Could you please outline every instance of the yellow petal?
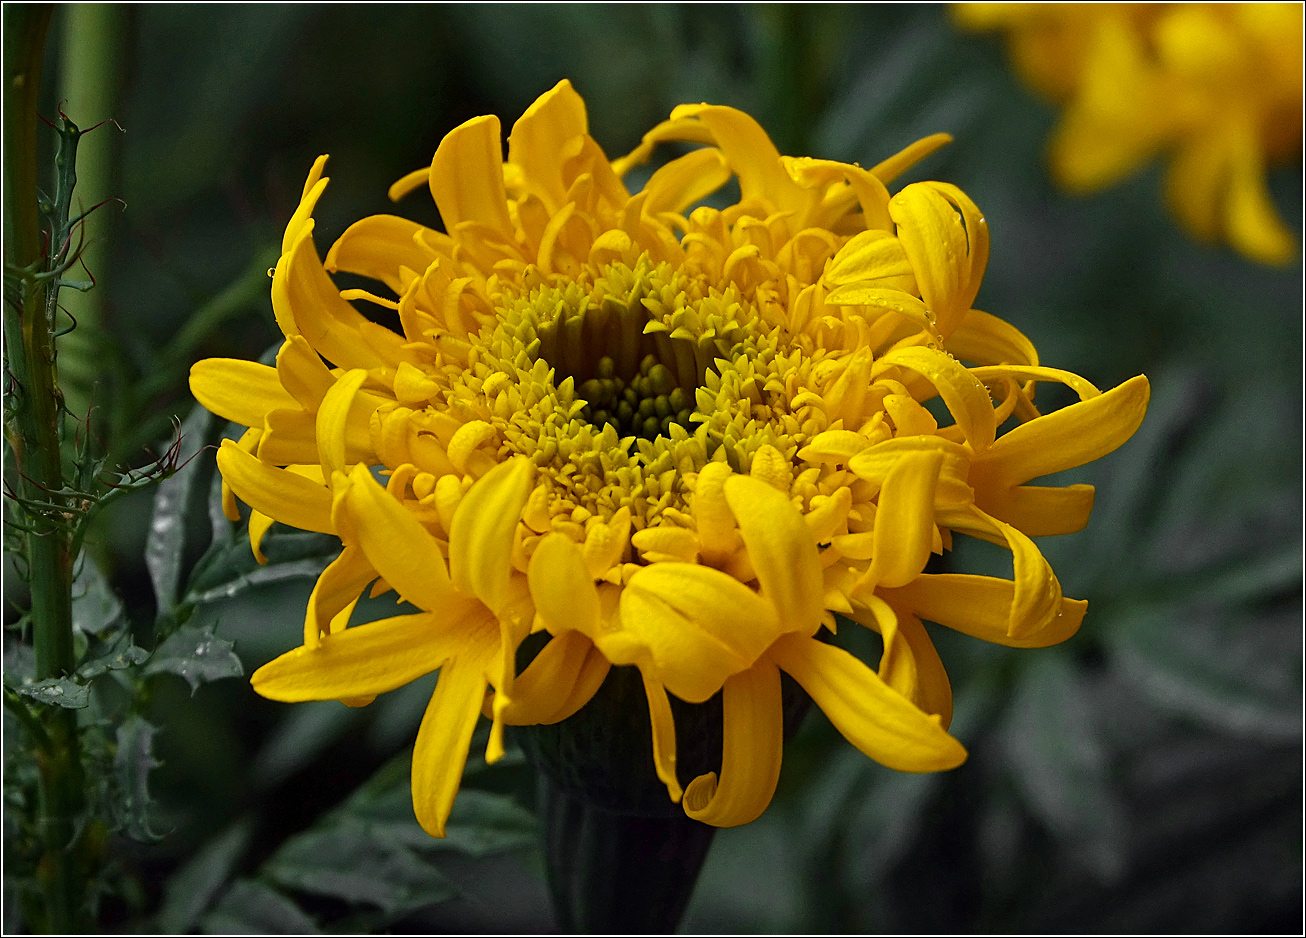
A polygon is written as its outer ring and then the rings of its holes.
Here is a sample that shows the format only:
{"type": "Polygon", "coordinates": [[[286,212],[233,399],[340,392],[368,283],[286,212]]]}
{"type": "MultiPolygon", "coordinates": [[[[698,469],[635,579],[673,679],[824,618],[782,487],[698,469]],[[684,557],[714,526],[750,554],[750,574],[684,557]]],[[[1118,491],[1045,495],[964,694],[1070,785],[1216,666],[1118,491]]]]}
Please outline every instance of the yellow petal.
{"type": "Polygon", "coordinates": [[[985,452],[975,456],[970,477],[980,499],[983,490],[990,487],[1008,488],[1036,478],[1093,461],[1113,451],[1131,437],[1141,423],[1150,397],[1150,386],[1145,376],[1138,376],[1099,396],[1060,409],[1014,428],[999,439],[985,452]]]}
{"type": "Polygon", "coordinates": [[[356,602],[362,592],[378,575],[359,547],[348,545],[325,569],[316,582],[307,605],[304,626],[304,645],[311,647],[317,644],[321,635],[331,631],[331,623],[339,613],[356,602]]]}
{"type": "Polygon", "coordinates": [[[723,487],[726,480],[733,472],[725,462],[710,462],[698,473],[692,504],[692,512],[696,523],[703,562],[711,564],[723,564],[734,554],[738,541],[734,518],[725,500],[723,487]]]}
{"type": "Polygon", "coordinates": [[[315,425],[319,453],[324,476],[329,476],[334,471],[347,471],[346,456],[346,441],[347,429],[350,423],[365,423],[361,406],[356,413],[353,406],[363,383],[368,378],[368,372],[362,369],[354,369],[341,376],[326,394],[318,410],[315,425]]]}
{"type": "Polygon", "coordinates": [[[335,365],[344,368],[372,368],[395,364],[399,359],[403,337],[368,320],[342,298],[321,263],[312,239],[314,223],[310,218],[305,224],[301,233],[282,256],[274,273],[272,288],[273,308],[285,335],[302,334],[309,344],[335,365]]]}
{"type": "Polygon", "coordinates": [[[899,613],[898,618],[898,634],[906,640],[914,659],[917,678],[914,702],[928,714],[938,714],[944,729],[949,728],[953,711],[951,687],[946,671],[935,647],[924,626],[916,616],[909,613],[899,613]]]}
{"type": "Polygon", "coordinates": [[[316,647],[302,646],[284,654],[258,669],[250,679],[256,692],[267,698],[284,702],[335,699],[388,692],[438,668],[464,641],[460,620],[441,620],[428,612],[368,622],[324,637],[316,647]]]}
{"type": "Polygon", "coordinates": [[[228,359],[206,359],[193,364],[190,374],[190,387],[197,400],[207,409],[225,419],[249,427],[262,427],[265,414],[275,408],[299,407],[298,403],[282,385],[276,369],[256,362],[228,359]]]}
{"type": "Polygon", "coordinates": [[[980,365],[1014,364],[1025,365],[1038,365],[1038,355],[1033,343],[1020,331],[1005,321],[980,310],[970,309],[946,341],[946,350],[960,360],[980,365]]]}
{"type": "Polygon", "coordinates": [[[398,216],[380,214],[367,216],[352,224],[331,247],[324,262],[325,269],[331,273],[343,271],[364,276],[383,282],[396,294],[402,294],[407,285],[400,273],[400,267],[405,266],[414,271],[424,271],[435,258],[435,254],[413,237],[416,233],[428,231],[422,225],[398,216]]]}
{"type": "Polygon", "coordinates": [[[527,457],[515,457],[492,469],[476,482],[462,499],[454,515],[450,532],[450,572],[454,583],[463,594],[474,595],[497,613],[509,598],[508,584],[512,570],[511,561],[512,543],[521,512],[529,495],[534,466],[527,457]]]}
{"type": "Polygon", "coordinates": [[[935,492],[944,457],[938,450],[904,454],[889,472],[881,488],[875,516],[873,558],[865,579],[867,583],[889,587],[900,586],[912,580],[922,571],[931,551],[935,526],[934,506],[935,492]]]}
{"type": "Polygon", "coordinates": [[[939,333],[946,338],[961,320],[974,298],[970,289],[968,255],[971,247],[960,214],[940,189],[929,183],[916,183],[906,187],[890,201],[889,211],[897,227],[897,235],[911,263],[923,301],[935,319],[939,333]]]}
{"type": "Polygon", "coordinates": [[[945,133],[936,133],[920,139],[909,145],[899,152],[876,165],[869,171],[887,185],[912,166],[953,141],[952,135],[945,133]]]}
{"type": "Polygon", "coordinates": [[[763,128],[748,114],[730,107],[705,105],[681,105],[672,116],[694,116],[709,129],[718,147],[739,179],[742,198],[767,201],[781,210],[803,210],[815,200],[794,182],[781,164],[779,153],[763,128]]]}
{"type": "Polygon", "coordinates": [[[754,821],[770,803],[779,777],[782,756],[784,719],[779,670],[765,655],[751,668],[727,679],[723,693],[723,757],[719,784],[716,773],[708,773],[693,780],[685,791],[683,802],[686,814],[693,819],[718,827],[733,827],[754,821]]]}
{"type": "Polygon", "coordinates": [[[696,532],[667,523],[656,527],[646,528],[631,535],[630,543],[647,561],[674,560],[691,563],[696,562],[699,552],[699,541],[696,532]]]}
{"type": "Polygon", "coordinates": [[[823,578],[815,541],[801,514],[784,495],[765,483],[750,477],[734,475],[724,481],[724,496],[737,521],[751,564],[757,575],[762,597],[774,605],[782,631],[812,634],[818,629],[822,610],[823,578]]]}
{"type": "Polygon", "coordinates": [[[1004,542],[1013,555],[1013,572],[1015,587],[1009,614],[1008,633],[1014,637],[1029,636],[1048,626],[1059,613],[1062,596],[1061,587],[1051,567],[1031,539],[1017,529],[986,514],[978,508],[972,507],[963,511],[941,513],[941,525],[998,543],[1004,542]]]}
{"type": "Polygon", "coordinates": [[[344,504],[360,547],[378,574],[406,600],[429,612],[457,614],[474,603],[465,595],[459,595],[450,580],[438,544],[411,512],[379,485],[365,466],[357,465],[349,477],[349,484],[343,495],[344,504]]]}
{"type": "Polygon", "coordinates": [[[844,650],[802,636],[786,635],[775,643],[770,656],[777,665],[796,679],[841,733],[862,752],[892,769],[910,772],[929,772],[955,768],[966,759],[966,750],[942,728],[938,715],[927,715],[881,680],[875,672],[844,650]]]}
{"type": "MultiPolygon", "coordinates": [[[[445,837],[445,826],[461,781],[468,750],[488,684],[484,671],[493,651],[474,646],[443,665],[435,690],[424,714],[414,747],[411,786],[415,814],[420,825],[434,837],[445,837]]],[[[494,650],[497,641],[488,647],[494,650]]]]}
{"type": "Polygon", "coordinates": [[[655,216],[663,212],[680,213],[713,193],[729,180],[731,172],[721,152],[712,148],[704,148],[670,161],[654,173],[642,191],[648,193],[643,210],[645,214],[655,216]]]}
{"type": "Polygon", "coordinates": [[[1058,610],[1047,626],[1037,633],[1015,637],[1008,633],[1016,586],[1012,581],[998,578],[960,574],[926,574],[902,588],[882,591],[882,595],[895,607],[909,609],[921,618],[997,644],[1020,648],[1039,648],[1057,644],[1072,636],[1079,629],[1088,603],[1063,597],[1058,610]]]}
{"type": "Polygon", "coordinates": [[[680,802],[683,792],[676,774],[676,737],[673,717],[666,691],[663,685],[641,668],[641,674],[649,707],[655,769],[659,779],[666,785],[670,799],[674,802],[680,802]]]}
{"type": "Polygon", "coordinates": [[[594,658],[603,659],[589,639],[578,631],[567,631],[551,639],[527,667],[514,680],[512,700],[502,714],[507,725],[531,725],[555,723],[570,716],[591,698],[598,685],[592,684],[589,666],[594,658]],[[573,699],[576,690],[589,685],[589,694],[577,704],[573,699]]]}
{"type": "Polygon", "coordinates": [[[841,247],[825,272],[825,279],[831,286],[843,286],[857,283],[909,292],[915,289],[915,278],[911,264],[900,241],[888,231],[872,229],[858,234],[841,247]]]}
{"type": "Polygon", "coordinates": [[[934,385],[967,441],[978,454],[993,443],[996,431],[992,402],[988,392],[978,378],[948,354],[937,349],[919,346],[910,346],[889,351],[875,363],[873,374],[878,377],[887,366],[896,365],[918,372],[934,385]]]}
{"type": "Polygon", "coordinates": [[[1015,527],[1031,537],[1076,533],[1087,525],[1094,504],[1095,492],[1093,485],[1076,484],[1064,487],[1018,486],[1012,488],[982,487],[975,491],[975,504],[985,512],[1015,527]]]}
{"type": "Polygon", "coordinates": [[[585,104],[568,80],[564,79],[531,104],[514,125],[508,139],[508,161],[522,170],[525,188],[542,199],[551,213],[566,203],[567,181],[562,178],[562,168],[574,141],[586,135],[588,130],[585,104]]]}
{"type": "Polygon", "coordinates": [[[541,540],[532,555],[528,570],[528,580],[537,615],[552,634],[559,636],[574,628],[590,638],[596,637],[599,627],[599,597],[582,551],[569,537],[560,533],[552,533],[541,540]]]}
{"type": "Polygon", "coordinates": [[[481,116],[467,121],[452,130],[443,138],[432,160],[430,175],[430,188],[446,230],[452,235],[458,225],[467,221],[475,222],[498,234],[508,243],[512,242],[512,227],[508,214],[503,179],[500,123],[496,116],[481,116]]]}
{"type": "Polygon", "coordinates": [[[690,702],[703,702],[720,688],[727,676],[749,667],[781,631],[773,606],[728,574],[696,564],[665,562],[642,568],[628,582],[620,597],[621,631],[647,649],[659,679],[677,696],[690,702]]]}
{"type": "Polygon", "coordinates": [[[1224,224],[1229,243],[1242,254],[1263,264],[1286,265],[1300,255],[1295,238],[1283,222],[1271,198],[1266,179],[1265,159],[1253,132],[1249,131],[1239,136],[1232,161],[1224,212],[1224,224]]]}
{"type": "Polygon", "coordinates": [[[330,517],[331,495],[326,487],[295,473],[267,465],[232,442],[224,439],[217,455],[217,461],[224,480],[234,493],[253,508],[292,527],[322,533],[335,533],[330,517]]]}
{"type": "MultiPolygon", "coordinates": [[[[323,398],[335,383],[335,379],[320,357],[302,335],[288,336],[278,354],[276,368],[281,384],[302,408],[309,411],[316,411],[323,398]]],[[[282,403],[277,408],[290,409],[291,405],[282,403]]]]}

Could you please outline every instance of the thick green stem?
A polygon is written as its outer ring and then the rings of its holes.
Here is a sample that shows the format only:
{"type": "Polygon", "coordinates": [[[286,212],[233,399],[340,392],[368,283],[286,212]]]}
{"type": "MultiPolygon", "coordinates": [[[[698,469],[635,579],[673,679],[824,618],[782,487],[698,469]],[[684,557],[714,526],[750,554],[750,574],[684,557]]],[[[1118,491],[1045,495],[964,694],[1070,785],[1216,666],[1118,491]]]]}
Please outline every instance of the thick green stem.
{"type": "MultiPolygon", "coordinates": [[[[117,116],[120,58],[127,8],[114,3],[73,3],[62,7],[61,71],[59,89],[66,113],[80,126],[89,128],[117,116]]],[[[103,321],[103,288],[85,292],[67,291],[60,301],[78,327],[58,339],[62,387],[69,411],[78,416],[86,415],[101,365],[100,327],[103,321]]],[[[114,170],[120,135],[110,124],[81,141],[78,154],[78,195],[76,211],[85,211],[115,194],[114,170]]],[[[82,266],[102,284],[107,271],[112,228],[119,212],[107,205],[85,220],[82,265],[70,272],[74,280],[86,279],[82,266]]]]}
{"type": "MultiPolygon", "coordinates": [[[[27,554],[32,594],[31,616],[37,680],[69,675],[75,667],[71,607],[72,564],[70,519],[59,514],[64,485],[59,433],[63,407],[56,376],[51,293],[58,287],[34,275],[43,272],[48,253],[39,224],[36,167],[37,96],[46,35],[52,11],[50,5],[6,5],[4,119],[5,261],[8,269],[21,268],[17,298],[7,291],[5,317],[8,396],[7,436],[13,448],[20,495],[26,500],[53,503],[56,509],[31,512],[27,554]]],[[[79,931],[83,925],[82,883],[72,848],[83,800],[83,783],[75,712],[51,706],[43,719],[50,745],[36,752],[40,775],[40,825],[44,849],[37,871],[44,897],[44,921],[33,924],[54,932],[79,931]]]]}

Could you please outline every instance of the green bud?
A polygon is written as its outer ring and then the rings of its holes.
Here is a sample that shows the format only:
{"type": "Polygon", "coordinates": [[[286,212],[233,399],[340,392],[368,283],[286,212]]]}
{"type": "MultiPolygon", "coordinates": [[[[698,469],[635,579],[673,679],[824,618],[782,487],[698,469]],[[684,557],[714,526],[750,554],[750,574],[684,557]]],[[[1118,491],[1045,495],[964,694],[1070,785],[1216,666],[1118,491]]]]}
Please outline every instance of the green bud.
{"type": "Polygon", "coordinates": [[[615,369],[615,363],[611,357],[605,356],[599,360],[597,367],[597,373],[599,378],[610,378],[614,375],[615,369]]]}
{"type": "Polygon", "coordinates": [[[649,371],[649,381],[653,392],[659,395],[669,394],[676,385],[674,377],[671,372],[666,366],[658,363],[649,371]]]}
{"type": "Polygon", "coordinates": [[[659,395],[654,402],[656,415],[660,418],[668,417],[673,411],[669,400],[666,395],[659,395]]]}

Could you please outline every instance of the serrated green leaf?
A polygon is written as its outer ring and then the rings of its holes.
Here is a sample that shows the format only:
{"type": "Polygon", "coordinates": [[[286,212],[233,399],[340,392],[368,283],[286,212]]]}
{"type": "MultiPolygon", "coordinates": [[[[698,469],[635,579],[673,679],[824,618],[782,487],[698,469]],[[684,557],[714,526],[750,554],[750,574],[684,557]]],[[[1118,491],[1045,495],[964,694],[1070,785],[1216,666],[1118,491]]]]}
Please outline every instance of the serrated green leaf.
{"type": "Polygon", "coordinates": [[[155,593],[157,609],[161,615],[170,611],[176,602],[184,553],[185,530],[191,490],[200,469],[200,462],[195,457],[205,442],[213,418],[204,407],[197,405],[179,428],[180,448],[177,459],[183,467],[171,477],[159,483],[155,492],[149,533],[145,548],[145,561],[155,593]]]}
{"type": "Polygon", "coordinates": [[[392,837],[384,827],[378,829],[356,820],[346,820],[326,828],[311,830],[287,840],[262,869],[265,876],[284,888],[335,897],[349,902],[374,905],[389,915],[412,910],[455,898],[457,891],[438,870],[392,837]]]}
{"type": "Polygon", "coordinates": [[[89,701],[89,688],[68,678],[53,678],[24,684],[14,687],[15,692],[44,704],[71,709],[85,708],[89,701]]]}
{"type": "Polygon", "coordinates": [[[156,918],[157,931],[163,934],[183,934],[189,932],[229,878],[249,842],[253,824],[247,819],[235,824],[203,846],[189,862],[169,878],[164,888],[164,902],[156,918]]]}
{"type": "Polygon", "coordinates": [[[76,566],[76,574],[72,589],[72,616],[74,629],[87,634],[100,634],[117,624],[122,614],[122,604],[105,579],[97,565],[89,555],[82,553],[76,566]]]}
{"type": "Polygon", "coordinates": [[[140,842],[150,843],[162,840],[162,835],[155,833],[150,826],[149,815],[151,800],[149,793],[149,773],[160,764],[153,756],[153,737],[159,730],[139,715],[132,715],[116,730],[117,752],[114,759],[114,772],[117,784],[117,798],[114,805],[117,821],[127,835],[140,842]]]}
{"type": "Polygon", "coordinates": [[[262,883],[241,878],[235,882],[200,923],[200,931],[207,934],[316,934],[321,933],[315,922],[288,898],[262,883]]]}
{"type": "Polygon", "coordinates": [[[133,644],[130,631],[125,630],[118,634],[108,648],[95,656],[84,661],[78,668],[77,674],[85,683],[111,670],[118,670],[143,663],[150,657],[149,652],[133,644]]]}
{"type": "Polygon", "coordinates": [[[1103,881],[1113,881],[1123,873],[1125,861],[1125,822],[1123,808],[1109,783],[1105,750],[1101,743],[1085,693],[1070,663],[1059,652],[1041,651],[1029,656],[1000,731],[1011,764],[1012,776],[1028,807],[1066,847],[1072,858],[1103,881]]]}
{"type": "Polygon", "coordinates": [[[188,595],[187,601],[197,606],[229,599],[251,588],[296,579],[317,578],[334,557],[334,553],[331,557],[325,557],[292,561],[255,568],[247,573],[240,574],[218,586],[188,595]]]}
{"type": "Polygon", "coordinates": [[[229,677],[240,677],[243,673],[243,666],[233,651],[233,643],[215,636],[211,631],[186,625],[181,627],[159,646],[150,658],[145,670],[145,674],[172,673],[185,679],[194,693],[201,684],[229,677]]]}

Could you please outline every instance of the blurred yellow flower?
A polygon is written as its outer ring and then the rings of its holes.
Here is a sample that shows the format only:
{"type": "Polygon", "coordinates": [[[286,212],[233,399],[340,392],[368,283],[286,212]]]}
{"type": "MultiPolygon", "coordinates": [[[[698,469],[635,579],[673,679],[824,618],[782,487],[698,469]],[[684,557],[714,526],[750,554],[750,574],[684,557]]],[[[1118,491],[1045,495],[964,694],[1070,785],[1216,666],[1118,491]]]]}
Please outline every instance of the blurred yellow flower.
{"type": "Polygon", "coordinates": [[[1279,217],[1266,187],[1266,165],[1291,159],[1301,153],[1303,89],[1303,6],[1293,3],[1203,4],[1056,4],[966,3],[953,7],[957,21],[970,29],[1005,31],[1015,69],[1037,92],[1066,107],[1049,147],[1052,171],[1060,185],[1073,192],[1088,192],[1114,184],[1163,152],[1169,156],[1164,195],[1172,212],[1191,235],[1203,242],[1222,240],[1247,257],[1266,264],[1286,264],[1298,255],[1295,239],[1279,217]]]}
{"type": "Polygon", "coordinates": [[[1032,343],[1008,323],[971,307],[988,260],[988,226],[968,196],[947,183],[915,183],[891,197],[885,184],[948,138],[926,138],[873,168],[781,155],[752,117],[726,106],[681,105],[629,155],[611,163],[588,133],[584,102],[565,80],[534,103],[512,129],[504,162],[497,118],[474,118],[446,135],[430,165],[395,183],[393,199],[428,185],[446,233],[386,214],[357,221],[320,261],[311,213],[327,184],[319,158],[287,229],[271,292],[285,342],[274,366],[214,358],[195,365],[190,386],[206,408],[251,429],[217,455],[226,487],[253,508],[249,530],[255,552],[272,521],[340,536],[343,551],[320,577],[306,609],[304,644],[255,673],[254,689],[276,700],[341,699],[356,705],[438,668],[441,674],[415,744],[412,788],[417,818],[431,834],[442,835],[479,714],[493,718],[487,760],[501,755],[503,725],[555,723],[585,707],[614,664],[638,667],[647,694],[657,775],[690,817],[721,827],[749,822],[766,809],[778,780],[782,745],[781,670],[793,676],[851,742],[874,759],[905,772],[954,768],[967,753],[948,733],[952,692],[922,617],[1006,646],[1037,647],[1062,641],[1078,629],[1087,604],[1066,598],[1030,536],[1079,530],[1092,510],[1092,487],[1045,488],[1024,483],[1107,454],[1138,428],[1149,394],[1142,376],[1104,394],[1077,376],[1041,366],[1032,343]],[[669,693],[694,704],[723,693],[722,771],[680,781],[669,693]],[[930,555],[948,549],[955,531],[990,540],[1012,551],[1013,579],[922,572],[930,555]],[[881,634],[884,652],[875,669],[817,636],[839,613],[881,634]],[[354,605],[366,589],[394,592],[418,611],[349,626],[354,605]],[[621,179],[663,142],[699,144],[661,167],[632,195],[621,179]],[[1065,382],[1082,400],[1045,416],[1032,403],[1036,381],[1065,382]],[[533,662],[516,674],[517,646],[534,630],[550,637],[533,662]],[[386,291],[337,290],[329,271],[370,276],[386,291]],[[742,197],[724,210],[698,204],[734,176],[742,197]],[[370,300],[395,329],[365,319],[352,301],[370,300]]]}

